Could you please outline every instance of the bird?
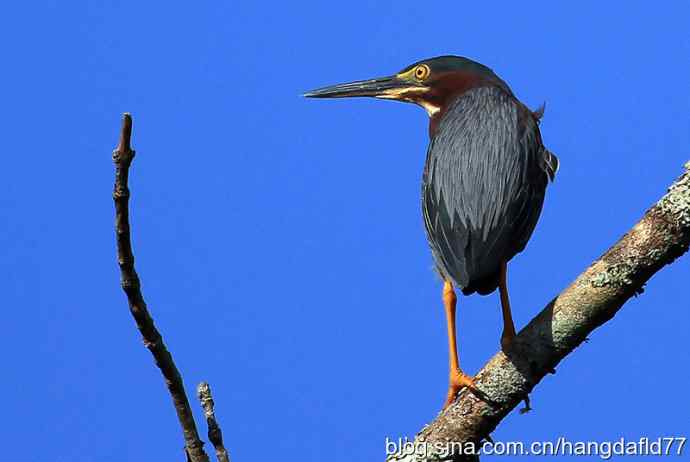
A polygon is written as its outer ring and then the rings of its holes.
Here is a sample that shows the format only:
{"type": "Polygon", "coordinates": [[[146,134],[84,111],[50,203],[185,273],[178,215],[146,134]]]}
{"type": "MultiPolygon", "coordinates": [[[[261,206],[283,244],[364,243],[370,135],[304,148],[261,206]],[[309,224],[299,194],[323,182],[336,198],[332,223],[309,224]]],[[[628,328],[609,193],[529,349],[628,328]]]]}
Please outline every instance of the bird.
{"type": "Polygon", "coordinates": [[[422,178],[421,208],[426,236],[437,271],[443,281],[442,298],[446,319],[448,343],[449,383],[443,410],[450,406],[464,386],[479,394],[475,380],[461,369],[458,356],[456,326],[457,290],[464,295],[487,295],[499,289],[503,321],[500,343],[502,351],[509,355],[516,334],[507,287],[507,265],[512,258],[525,249],[542,211],[547,185],[554,179],[559,167],[559,159],[544,146],[539,126],[545,106],[532,111],[517,98],[507,83],[490,68],[466,57],[448,55],[421,60],[390,76],[333,85],[309,91],[303,95],[310,98],[370,97],[413,103],[425,109],[429,117],[429,141],[422,178]]]}

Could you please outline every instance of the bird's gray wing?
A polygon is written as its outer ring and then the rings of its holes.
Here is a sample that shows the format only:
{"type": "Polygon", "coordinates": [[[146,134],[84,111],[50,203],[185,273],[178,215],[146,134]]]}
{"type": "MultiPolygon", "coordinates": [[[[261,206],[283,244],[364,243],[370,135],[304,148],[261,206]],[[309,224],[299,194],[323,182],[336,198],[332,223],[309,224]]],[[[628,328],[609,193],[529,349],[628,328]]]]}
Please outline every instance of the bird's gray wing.
{"type": "Polygon", "coordinates": [[[453,102],[440,124],[428,150],[423,183],[422,204],[425,226],[432,251],[441,273],[452,278],[456,284],[470,292],[477,290],[484,294],[495,289],[497,273],[502,261],[507,261],[524,248],[536,224],[541,211],[546,185],[557,169],[558,160],[542,146],[536,119],[530,117],[521,120],[523,108],[512,96],[497,88],[487,87],[469,91],[453,102]]]}

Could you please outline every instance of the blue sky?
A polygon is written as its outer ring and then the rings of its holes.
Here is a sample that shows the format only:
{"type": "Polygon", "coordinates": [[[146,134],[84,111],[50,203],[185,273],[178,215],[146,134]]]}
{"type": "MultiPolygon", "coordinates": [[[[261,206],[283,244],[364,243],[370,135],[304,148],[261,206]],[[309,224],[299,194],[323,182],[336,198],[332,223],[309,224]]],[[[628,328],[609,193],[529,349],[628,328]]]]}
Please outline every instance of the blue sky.
{"type": "MultiPolygon", "coordinates": [[[[426,113],[411,105],[371,100],[315,101],[299,97],[305,89],[391,73],[416,60],[442,54],[462,54],[491,66],[531,108],[548,103],[542,129],[545,144],[561,158],[561,170],[548,195],[540,223],[526,251],[512,261],[509,285],[518,329],[630,227],[659,198],[690,157],[690,35],[687,30],[690,4],[678,1],[650,7],[648,3],[550,2],[489,6],[476,2],[431,8],[428,2],[275,3],[245,2],[11,2],[0,15],[3,157],[0,190],[0,267],[6,330],[0,339],[4,367],[2,432],[6,459],[71,461],[182,460],[180,430],[158,371],[142,345],[120,289],[114,246],[111,157],[123,111],[133,112],[135,159],[131,178],[134,249],[146,299],[191,392],[201,379],[211,382],[228,447],[235,461],[259,460],[269,454],[309,461],[383,460],[384,440],[413,434],[440,410],[447,386],[446,339],[439,284],[424,237],[418,188],[428,137],[426,113]]],[[[560,365],[533,393],[531,414],[511,413],[493,435],[494,441],[613,440],[623,437],[689,436],[688,300],[685,294],[690,268],[687,256],[653,278],[645,291],[560,365]]],[[[460,357],[467,372],[475,373],[500,345],[500,302],[497,295],[459,298],[460,357]]]]}

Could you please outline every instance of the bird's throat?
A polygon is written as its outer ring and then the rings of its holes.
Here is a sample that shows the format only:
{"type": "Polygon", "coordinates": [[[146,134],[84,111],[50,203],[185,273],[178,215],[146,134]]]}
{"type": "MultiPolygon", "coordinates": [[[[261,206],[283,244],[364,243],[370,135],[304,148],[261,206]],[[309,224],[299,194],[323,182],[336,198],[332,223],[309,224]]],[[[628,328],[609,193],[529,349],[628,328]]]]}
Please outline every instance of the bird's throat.
{"type": "Polygon", "coordinates": [[[425,109],[430,118],[432,118],[441,110],[440,106],[437,105],[429,101],[423,100],[420,101],[416,103],[418,104],[425,109]]]}

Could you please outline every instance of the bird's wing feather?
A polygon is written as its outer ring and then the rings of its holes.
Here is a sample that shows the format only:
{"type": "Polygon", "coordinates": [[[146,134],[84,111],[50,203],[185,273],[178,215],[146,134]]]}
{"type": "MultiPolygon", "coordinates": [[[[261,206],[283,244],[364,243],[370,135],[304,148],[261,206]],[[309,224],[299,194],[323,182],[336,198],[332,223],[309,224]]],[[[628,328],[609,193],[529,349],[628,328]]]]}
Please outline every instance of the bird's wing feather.
{"type": "Polygon", "coordinates": [[[545,149],[544,152],[544,168],[549,178],[549,180],[553,181],[557,172],[558,172],[560,166],[560,162],[557,156],[551,152],[545,149]]]}
{"type": "Polygon", "coordinates": [[[497,88],[485,87],[471,90],[453,102],[441,121],[428,150],[422,192],[422,205],[427,235],[439,269],[463,288],[472,288],[472,283],[496,273],[502,261],[507,261],[524,248],[535,226],[540,214],[547,182],[554,175],[558,165],[557,158],[543,148],[536,121],[531,115],[521,120],[522,106],[512,96],[497,88]]]}

